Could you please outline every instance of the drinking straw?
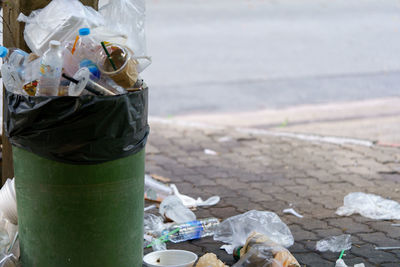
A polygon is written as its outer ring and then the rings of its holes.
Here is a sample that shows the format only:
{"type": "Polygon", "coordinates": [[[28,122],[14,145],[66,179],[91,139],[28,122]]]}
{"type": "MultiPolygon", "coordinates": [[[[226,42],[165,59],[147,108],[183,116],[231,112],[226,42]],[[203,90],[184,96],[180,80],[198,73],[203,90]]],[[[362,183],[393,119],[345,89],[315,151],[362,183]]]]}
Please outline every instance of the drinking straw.
{"type": "Polygon", "coordinates": [[[344,254],[345,250],[342,250],[340,255],[339,258],[339,259],[343,259],[342,258],[344,254]]]}
{"type": "Polygon", "coordinates": [[[111,57],[104,43],[105,42],[101,42],[101,44],[107,56],[107,57],[111,64],[115,72],[116,68],[117,69],[112,59],[111,58],[111,57]]]}
{"type": "Polygon", "coordinates": [[[159,239],[160,243],[164,243],[168,241],[169,240],[168,236],[173,234],[179,231],[180,229],[181,228],[177,228],[168,233],[163,235],[160,237],[154,240],[148,245],[147,244],[146,248],[149,248],[153,246],[156,242],[157,241],[158,241],[159,239]]]}
{"type": "Polygon", "coordinates": [[[73,55],[76,49],[76,46],[79,39],[79,35],[77,35],[73,46],[71,52],[72,56],[73,55]]]}

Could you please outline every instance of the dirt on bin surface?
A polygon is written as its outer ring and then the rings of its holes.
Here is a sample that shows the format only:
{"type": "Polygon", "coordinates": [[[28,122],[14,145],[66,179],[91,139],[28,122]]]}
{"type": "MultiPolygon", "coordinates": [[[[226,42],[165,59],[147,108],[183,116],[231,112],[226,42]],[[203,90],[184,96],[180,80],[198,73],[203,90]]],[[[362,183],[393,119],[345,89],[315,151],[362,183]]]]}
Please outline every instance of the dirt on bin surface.
{"type": "MultiPolygon", "coordinates": [[[[198,218],[215,217],[223,219],[254,209],[276,212],[292,231],[296,243],[289,249],[302,266],[333,266],[340,253],[322,252],[315,251],[315,242],[329,236],[344,234],[352,234],[353,246],[343,259],[350,266],[361,262],[368,266],[400,266],[400,250],[382,251],[375,250],[375,246],[400,246],[400,228],[390,225],[399,221],[372,220],[358,215],[342,217],[335,214],[336,209],[342,205],[344,196],[352,192],[365,192],[400,201],[400,148],[376,146],[367,143],[355,144],[339,144],[338,140],[302,140],[298,138],[272,135],[267,132],[225,127],[212,127],[202,124],[193,124],[152,118],[150,122],[151,132],[146,150],[146,172],[171,178],[171,182],[177,185],[181,193],[195,197],[207,198],[217,194],[222,198],[219,204],[209,208],[198,208],[195,212],[198,218]],[[305,217],[299,218],[289,214],[283,214],[282,210],[291,207],[305,217]],[[218,155],[204,153],[205,149],[214,150],[218,155]]],[[[223,261],[229,265],[233,264],[233,258],[219,247],[223,244],[208,238],[176,244],[169,243],[166,247],[193,251],[200,256],[208,252],[213,252],[223,261]]]]}

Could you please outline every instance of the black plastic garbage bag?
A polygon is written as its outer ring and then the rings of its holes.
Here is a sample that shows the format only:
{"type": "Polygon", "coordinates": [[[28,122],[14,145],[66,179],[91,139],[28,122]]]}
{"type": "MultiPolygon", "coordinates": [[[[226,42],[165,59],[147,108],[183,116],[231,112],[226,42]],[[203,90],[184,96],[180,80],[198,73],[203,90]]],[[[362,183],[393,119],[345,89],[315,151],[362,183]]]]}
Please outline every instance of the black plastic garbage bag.
{"type": "Polygon", "coordinates": [[[98,96],[86,95],[77,97],[67,96],[41,96],[33,97],[15,94],[6,90],[6,108],[4,121],[5,125],[5,132],[12,145],[22,148],[49,159],[72,164],[96,164],[125,157],[136,153],[144,147],[149,133],[149,128],[147,119],[148,111],[148,89],[144,85],[142,90],[114,96],[98,96]]]}

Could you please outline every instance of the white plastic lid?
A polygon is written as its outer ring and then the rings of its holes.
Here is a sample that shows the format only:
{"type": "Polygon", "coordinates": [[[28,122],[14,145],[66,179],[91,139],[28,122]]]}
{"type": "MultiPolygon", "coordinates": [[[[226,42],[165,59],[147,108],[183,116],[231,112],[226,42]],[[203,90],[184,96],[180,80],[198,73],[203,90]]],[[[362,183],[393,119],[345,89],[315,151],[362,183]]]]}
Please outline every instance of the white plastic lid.
{"type": "Polygon", "coordinates": [[[50,48],[56,48],[60,47],[61,43],[59,41],[55,40],[51,40],[49,44],[50,48]]]}

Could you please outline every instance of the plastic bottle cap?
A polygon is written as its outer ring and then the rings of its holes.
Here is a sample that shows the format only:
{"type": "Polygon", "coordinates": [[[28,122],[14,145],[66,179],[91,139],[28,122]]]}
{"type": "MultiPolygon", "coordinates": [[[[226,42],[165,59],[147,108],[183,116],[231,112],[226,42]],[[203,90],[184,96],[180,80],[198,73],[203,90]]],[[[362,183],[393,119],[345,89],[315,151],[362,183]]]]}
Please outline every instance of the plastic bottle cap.
{"type": "Polygon", "coordinates": [[[79,29],[79,35],[83,36],[91,34],[90,33],[90,29],[88,28],[83,28],[79,29]]]}
{"type": "Polygon", "coordinates": [[[49,44],[50,44],[50,48],[58,48],[61,44],[59,41],[55,40],[51,40],[49,44]]]}
{"type": "Polygon", "coordinates": [[[0,57],[3,58],[8,54],[8,49],[6,47],[2,46],[0,46],[0,57]]]}

